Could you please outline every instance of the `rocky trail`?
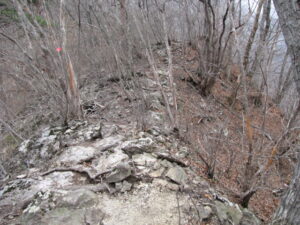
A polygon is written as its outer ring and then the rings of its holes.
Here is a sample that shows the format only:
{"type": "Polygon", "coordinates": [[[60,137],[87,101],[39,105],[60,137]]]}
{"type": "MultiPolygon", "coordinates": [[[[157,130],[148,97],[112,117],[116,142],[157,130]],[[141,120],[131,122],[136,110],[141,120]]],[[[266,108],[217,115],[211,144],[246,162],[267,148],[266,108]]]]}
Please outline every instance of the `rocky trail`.
{"type": "MultiPolygon", "coordinates": [[[[222,194],[213,188],[207,180],[201,177],[196,173],[191,165],[191,156],[189,146],[174,133],[167,130],[167,119],[161,94],[157,89],[157,84],[149,71],[139,78],[149,105],[144,117],[146,128],[142,132],[132,118],[139,116],[130,111],[129,102],[119,91],[119,86],[111,79],[110,85],[100,87],[102,92],[111,94],[93,94],[96,90],[100,90],[99,85],[89,86],[91,99],[86,99],[85,112],[89,117],[89,121],[74,121],[65,126],[48,126],[31,138],[22,143],[16,150],[13,157],[6,163],[10,177],[3,173],[0,189],[0,225],[6,225],[10,224],[39,225],[161,225],[219,224],[224,225],[254,225],[261,224],[260,220],[251,212],[230,201],[222,194]]],[[[172,103],[172,97],[168,82],[166,67],[158,71],[164,89],[172,103]]],[[[128,94],[134,94],[134,90],[129,89],[128,94]]]]}
{"type": "Polygon", "coordinates": [[[27,141],[20,146],[18,155],[20,162],[25,162],[30,165],[40,165],[23,171],[3,184],[1,191],[1,224],[49,224],[53,225],[72,224],[107,224],[198,224],[203,221],[207,224],[242,224],[259,224],[259,220],[247,210],[243,210],[237,205],[230,202],[220,195],[203,179],[195,174],[185,163],[188,149],[173,137],[164,135],[156,128],[148,132],[126,133],[116,126],[103,124],[93,125],[83,122],[76,122],[72,127],[57,127],[45,129],[40,136],[27,141]],[[174,149],[178,150],[176,155],[172,154],[174,149]]]}

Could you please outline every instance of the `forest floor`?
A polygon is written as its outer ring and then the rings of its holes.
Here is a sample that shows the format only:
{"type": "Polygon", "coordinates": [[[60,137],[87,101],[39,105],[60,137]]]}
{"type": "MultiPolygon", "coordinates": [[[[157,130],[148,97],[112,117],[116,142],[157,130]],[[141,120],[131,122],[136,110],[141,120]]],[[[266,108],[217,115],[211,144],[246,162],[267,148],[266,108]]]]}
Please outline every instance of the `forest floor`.
{"type": "MultiPolygon", "coordinates": [[[[246,161],[249,153],[249,141],[246,134],[247,130],[245,123],[245,110],[243,110],[243,90],[240,86],[237,95],[237,99],[233,105],[229,103],[229,98],[237,85],[237,78],[240,73],[237,65],[233,65],[231,69],[231,78],[227,79],[224,71],[218,74],[210,95],[206,97],[201,96],[199,89],[189,78],[196,75],[198,65],[195,51],[191,47],[183,48],[175,43],[172,47],[173,61],[173,74],[176,85],[176,93],[178,108],[179,132],[182,139],[188,143],[194,151],[190,156],[190,163],[201,177],[207,177],[208,173],[206,163],[215,163],[214,175],[213,179],[206,179],[212,184],[228,196],[230,200],[237,202],[235,198],[236,193],[241,193],[242,186],[244,181],[246,161]]],[[[258,169],[267,164],[267,168],[263,178],[257,184],[259,188],[250,201],[249,208],[258,215],[261,220],[266,222],[270,220],[279,203],[280,198],[273,191],[287,187],[291,178],[292,166],[291,157],[274,157],[274,145],[281,137],[284,132],[287,123],[280,109],[272,102],[271,98],[263,95],[259,97],[259,91],[248,80],[247,89],[249,105],[248,115],[252,128],[253,136],[251,142],[253,149],[254,163],[258,169]]],[[[167,66],[166,54],[158,58],[158,68],[164,70],[167,66]]],[[[289,144],[285,142],[281,147],[285,147],[289,144]]],[[[256,182],[254,178],[249,182],[256,182]]]]}

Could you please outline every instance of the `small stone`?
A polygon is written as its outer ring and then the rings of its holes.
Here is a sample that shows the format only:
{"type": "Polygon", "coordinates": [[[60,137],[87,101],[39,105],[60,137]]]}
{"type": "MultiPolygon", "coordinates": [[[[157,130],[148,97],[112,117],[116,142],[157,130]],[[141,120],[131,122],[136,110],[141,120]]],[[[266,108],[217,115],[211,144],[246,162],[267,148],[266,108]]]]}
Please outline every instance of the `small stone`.
{"type": "Polygon", "coordinates": [[[123,184],[120,182],[116,183],[115,184],[115,188],[117,191],[121,191],[123,184]]]}
{"type": "Polygon", "coordinates": [[[27,175],[26,174],[23,174],[19,175],[15,178],[19,179],[23,179],[27,177],[27,175]]]}
{"type": "Polygon", "coordinates": [[[163,174],[165,170],[164,168],[160,168],[160,169],[153,171],[149,174],[149,176],[154,178],[161,177],[163,174]]]}
{"type": "Polygon", "coordinates": [[[165,138],[162,136],[157,136],[156,139],[157,142],[164,143],[166,142],[165,138]]]}
{"type": "Polygon", "coordinates": [[[29,150],[28,149],[30,142],[30,140],[26,140],[23,142],[22,143],[18,149],[19,152],[25,153],[29,150]]]}
{"type": "Polygon", "coordinates": [[[186,158],[187,157],[189,153],[187,148],[185,147],[181,147],[178,153],[176,153],[176,156],[180,158],[186,158]]]}
{"type": "Polygon", "coordinates": [[[212,207],[206,206],[202,207],[202,206],[198,208],[198,211],[200,216],[202,220],[206,220],[210,218],[213,212],[211,208],[212,207]]]}
{"type": "Polygon", "coordinates": [[[70,134],[74,131],[72,129],[67,129],[64,134],[70,134]]]}
{"type": "Polygon", "coordinates": [[[14,218],[14,216],[13,215],[9,215],[8,218],[9,220],[10,218],[10,220],[14,218]]]}
{"type": "Polygon", "coordinates": [[[22,212],[30,214],[34,214],[40,211],[40,207],[39,206],[31,205],[31,204],[22,212]]]}
{"type": "Polygon", "coordinates": [[[123,193],[131,190],[132,186],[132,184],[126,181],[123,181],[123,185],[121,191],[123,193]]]}
{"type": "Polygon", "coordinates": [[[83,224],[103,224],[102,221],[104,219],[105,215],[101,210],[94,208],[90,208],[92,209],[86,210],[84,217],[85,223],[83,224]]]}

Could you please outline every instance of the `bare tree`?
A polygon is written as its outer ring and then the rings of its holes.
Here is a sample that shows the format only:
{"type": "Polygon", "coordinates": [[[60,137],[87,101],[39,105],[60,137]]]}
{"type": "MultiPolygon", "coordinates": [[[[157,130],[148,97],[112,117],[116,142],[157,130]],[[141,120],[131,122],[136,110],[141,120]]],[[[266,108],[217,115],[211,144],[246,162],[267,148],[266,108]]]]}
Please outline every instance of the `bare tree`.
{"type": "MultiPolygon", "coordinates": [[[[282,29],[283,34],[291,57],[294,68],[295,68],[294,79],[298,93],[300,94],[300,4],[299,0],[293,0],[289,1],[281,0],[273,0],[279,19],[282,29]]],[[[277,211],[271,224],[276,225],[295,225],[300,224],[300,157],[298,157],[298,161],[297,165],[295,169],[294,176],[290,184],[289,188],[283,197],[280,205],[277,211]]],[[[298,110],[300,109],[299,102],[298,104],[298,110]]]]}
{"type": "Polygon", "coordinates": [[[253,27],[251,32],[247,43],[243,60],[244,69],[247,71],[248,71],[249,59],[250,52],[253,44],[258,27],[259,23],[259,19],[260,15],[263,5],[263,4],[265,0],[260,0],[258,5],[256,13],[254,22],[253,27]]]}
{"type": "Polygon", "coordinates": [[[256,52],[255,53],[254,61],[252,65],[251,69],[249,72],[249,76],[253,76],[256,72],[259,67],[259,64],[262,65],[262,62],[260,61],[264,60],[264,51],[266,47],[266,40],[269,33],[271,20],[270,18],[271,4],[271,0],[268,0],[264,2],[263,11],[263,13],[260,24],[260,32],[259,41],[256,52]]]}

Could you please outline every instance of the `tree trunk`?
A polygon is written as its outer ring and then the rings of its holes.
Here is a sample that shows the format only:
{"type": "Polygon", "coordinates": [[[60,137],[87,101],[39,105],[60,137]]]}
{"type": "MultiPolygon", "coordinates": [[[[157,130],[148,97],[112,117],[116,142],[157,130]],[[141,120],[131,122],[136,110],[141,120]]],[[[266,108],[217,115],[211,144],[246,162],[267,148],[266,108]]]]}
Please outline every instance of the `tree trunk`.
{"type": "Polygon", "coordinates": [[[298,161],[297,165],[295,169],[294,176],[289,188],[283,197],[283,198],[279,207],[276,212],[272,222],[270,223],[273,225],[299,225],[300,223],[300,154],[298,157],[298,161]]]}
{"type": "Polygon", "coordinates": [[[270,25],[271,22],[270,19],[271,0],[266,0],[263,7],[263,13],[262,18],[260,24],[260,34],[259,41],[257,49],[255,53],[254,61],[251,68],[248,73],[248,74],[251,78],[255,73],[256,75],[257,70],[259,67],[259,65],[263,65],[265,58],[266,41],[268,33],[269,33],[270,25]]]}
{"type": "Polygon", "coordinates": [[[265,1],[266,0],[260,0],[257,10],[254,22],[253,27],[251,32],[247,43],[243,60],[244,69],[247,73],[248,71],[248,67],[249,63],[250,53],[255,37],[259,24],[259,19],[263,5],[265,1]]]}
{"type": "Polygon", "coordinates": [[[288,0],[290,1],[282,0],[273,0],[279,19],[279,20],[285,40],[288,47],[288,50],[292,60],[292,64],[295,66],[294,81],[295,81],[298,93],[300,94],[300,0],[288,0]]]}
{"type": "MultiPolygon", "coordinates": [[[[295,67],[294,79],[298,93],[300,94],[300,0],[273,0],[279,19],[282,30],[292,61],[293,66],[295,67]]],[[[285,194],[277,211],[271,224],[274,225],[300,225],[300,157],[298,154],[298,161],[297,165],[295,169],[294,176],[288,190],[285,194]]]]}

